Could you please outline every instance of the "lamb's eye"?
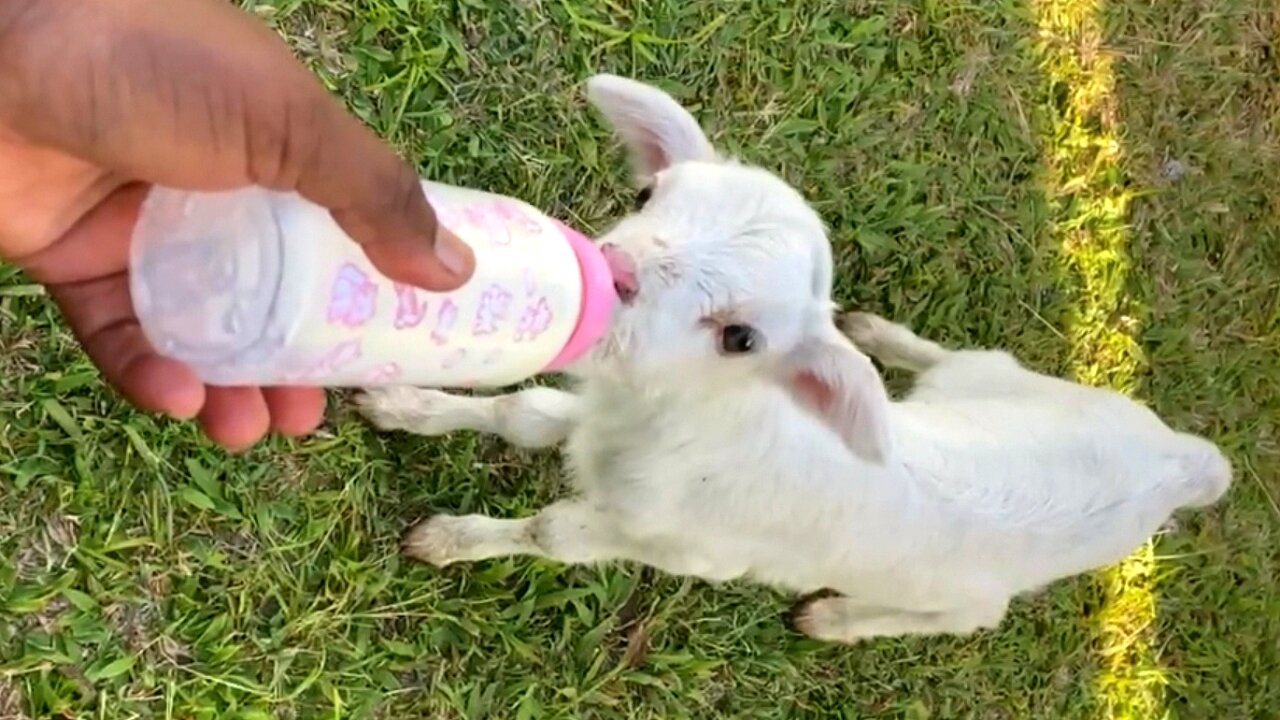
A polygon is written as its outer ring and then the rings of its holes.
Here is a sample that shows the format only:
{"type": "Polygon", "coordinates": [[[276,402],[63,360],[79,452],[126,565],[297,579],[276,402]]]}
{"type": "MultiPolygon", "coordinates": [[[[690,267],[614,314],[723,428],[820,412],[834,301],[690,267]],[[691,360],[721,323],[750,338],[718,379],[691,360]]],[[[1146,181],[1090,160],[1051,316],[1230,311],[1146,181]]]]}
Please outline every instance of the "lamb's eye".
{"type": "Polygon", "coordinates": [[[726,326],[721,330],[720,346],[723,353],[733,355],[750,353],[758,347],[758,335],[754,328],[747,325],[734,324],[726,326]]]}
{"type": "Polygon", "coordinates": [[[651,198],[653,193],[652,187],[644,187],[637,195],[635,201],[635,210],[642,210],[651,198]]]}

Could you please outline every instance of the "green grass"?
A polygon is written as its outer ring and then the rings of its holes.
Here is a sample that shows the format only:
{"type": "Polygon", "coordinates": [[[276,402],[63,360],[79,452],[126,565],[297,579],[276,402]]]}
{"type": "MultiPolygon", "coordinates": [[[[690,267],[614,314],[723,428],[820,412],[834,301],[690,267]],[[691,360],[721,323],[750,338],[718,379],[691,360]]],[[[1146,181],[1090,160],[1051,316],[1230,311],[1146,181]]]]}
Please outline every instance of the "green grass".
{"type": "Polygon", "coordinates": [[[1062,582],[1015,605],[1001,629],[965,638],[883,640],[848,649],[807,642],[782,626],[786,597],[742,584],[716,588],[627,566],[568,569],[520,559],[435,571],[395,557],[399,529],[431,508],[517,516],[559,492],[554,455],[523,453],[471,435],[436,441],[374,434],[336,400],[325,433],[301,442],[274,441],[243,457],[227,457],[186,426],[135,413],[103,389],[43,296],[12,268],[0,267],[0,634],[0,717],[347,718],[1108,718],[1280,718],[1280,46],[1280,9],[1271,0],[848,0],[588,1],[280,0],[257,7],[367,122],[437,179],[518,195],[588,230],[601,230],[629,204],[622,156],[580,99],[580,81],[597,70],[658,82],[690,106],[722,146],[782,173],[805,191],[830,224],[840,264],[838,299],[891,316],[942,342],[1005,346],[1038,368],[1132,391],[1178,427],[1211,435],[1232,455],[1238,481],[1221,506],[1184,516],[1119,569],[1062,582]]]}

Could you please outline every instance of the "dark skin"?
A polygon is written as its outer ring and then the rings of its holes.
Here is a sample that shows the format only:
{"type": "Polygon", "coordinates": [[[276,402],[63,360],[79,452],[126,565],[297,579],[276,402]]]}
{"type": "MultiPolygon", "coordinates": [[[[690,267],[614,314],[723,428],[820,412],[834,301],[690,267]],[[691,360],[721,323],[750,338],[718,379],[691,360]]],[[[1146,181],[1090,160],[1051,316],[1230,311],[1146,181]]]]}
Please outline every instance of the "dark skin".
{"type": "Polygon", "coordinates": [[[302,436],[322,421],[325,399],[321,388],[206,387],[184,364],[159,356],[142,335],[128,293],[127,245],[150,183],[197,191],[225,190],[253,184],[298,193],[328,209],[379,270],[395,280],[441,292],[462,285],[474,270],[474,255],[460,240],[439,228],[414,171],[349,114],[294,57],[278,37],[252,17],[221,0],[0,0],[0,258],[18,265],[48,290],[74,333],[107,382],[138,408],[198,422],[211,439],[234,451],[248,447],[270,432],[302,436]]]}

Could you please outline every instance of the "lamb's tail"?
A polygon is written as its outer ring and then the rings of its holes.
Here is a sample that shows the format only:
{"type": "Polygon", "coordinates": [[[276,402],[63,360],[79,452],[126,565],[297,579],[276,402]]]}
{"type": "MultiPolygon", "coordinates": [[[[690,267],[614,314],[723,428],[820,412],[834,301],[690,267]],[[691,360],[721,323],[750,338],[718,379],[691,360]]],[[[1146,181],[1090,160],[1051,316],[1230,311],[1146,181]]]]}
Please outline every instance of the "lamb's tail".
{"type": "Polygon", "coordinates": [[[1186,491],[1186,500],[1181,504],[1185,507],[1202,507],[1214,504],[1228,491],[1233,479],[1233,468],[1225,454],[1214,444],[1203,438],[1188,434],[1180,435],[1187,443],[1185,450],[1176,456],[1180,475],[1186,491]]]}

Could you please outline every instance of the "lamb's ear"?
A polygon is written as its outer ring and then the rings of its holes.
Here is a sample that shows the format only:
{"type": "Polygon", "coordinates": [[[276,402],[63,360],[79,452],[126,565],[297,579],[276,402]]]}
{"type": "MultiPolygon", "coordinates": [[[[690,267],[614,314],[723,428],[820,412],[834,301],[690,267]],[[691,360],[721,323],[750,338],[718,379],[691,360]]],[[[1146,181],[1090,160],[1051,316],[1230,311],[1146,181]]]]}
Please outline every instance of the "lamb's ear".
{"type": "Polygon", "coordinates": [[[883,463],[892,453],[889,417],[890,402],[882,379],[869,358],[832,327],[815,337],[805,340],[784,361],[785,381],[797,402],[816,413],[842,438],[847,446],[861,458],[874,463],[883,463]]]}
{"type": "Polygon", "coordinates": [[[603,115],[629,148],[639,184],[643,187],[649,183],[655,174],[678,162],[715,159],[716,153],[695,119],[676,101],[663,91],[643,83],[613,75],[595,75],[587,81],[587,95],[589,100],[603,115]]]}

